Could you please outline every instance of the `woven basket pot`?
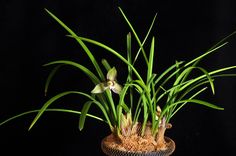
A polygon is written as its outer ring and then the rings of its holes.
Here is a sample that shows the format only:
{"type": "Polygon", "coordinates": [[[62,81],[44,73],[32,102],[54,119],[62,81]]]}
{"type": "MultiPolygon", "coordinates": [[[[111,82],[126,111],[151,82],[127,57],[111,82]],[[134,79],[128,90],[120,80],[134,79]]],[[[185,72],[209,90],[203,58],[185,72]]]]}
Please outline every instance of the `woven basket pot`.
{"type": "Polygon", "coordinates": [[[112,148],[107,146],[104,142],[104,141],[106,138],[103,139],[101,145],[102,150],[106,155],[111,156],[168,156],[172,154],[174,152],[175,148],[175,142],[171,139],[167,137],[165,137],[165,141],[166,141],[168,146],[167,149],[163,150],[156,151],[152,152],[140,152],[128,151],[124,151],[112,148]]]}

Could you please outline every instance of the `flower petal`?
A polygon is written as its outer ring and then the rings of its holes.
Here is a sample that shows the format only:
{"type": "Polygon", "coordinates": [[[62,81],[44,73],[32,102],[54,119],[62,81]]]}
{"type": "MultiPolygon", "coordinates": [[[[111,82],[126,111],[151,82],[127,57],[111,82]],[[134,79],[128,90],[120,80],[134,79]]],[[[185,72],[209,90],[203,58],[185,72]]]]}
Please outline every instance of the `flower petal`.
{"type": "Polygon", "coordinates": [[[106,83],[99,83],[101,84],[97,84],[93,90],[90,92],[95,94],[104,92],[107,88],[108,90],[108,85],[107,87],[106,83]]]}
{"type": "Polygon", "coordinates": [[[114,81],[113,83],[115,84],[112,86],[110,86],[110,88],[114,93],[119,94],[120,94],[121,90],[122,90],[122,86],[117,83],[114,81]]]}
{"type": "Polygon", "coordinates": [[[116,68],[114,67],[110,69],[107,74],[107,80],[114,81],[116,80],[117,72],[116,68]]]}

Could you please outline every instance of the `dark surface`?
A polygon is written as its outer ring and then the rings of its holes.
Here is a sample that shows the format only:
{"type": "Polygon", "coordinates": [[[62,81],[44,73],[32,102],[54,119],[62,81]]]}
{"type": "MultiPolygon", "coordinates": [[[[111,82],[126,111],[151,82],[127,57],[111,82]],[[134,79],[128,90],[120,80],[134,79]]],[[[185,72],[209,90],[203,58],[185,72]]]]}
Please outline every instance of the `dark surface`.
{"type": "MultiPolygon", "coordinates": [[[[129,18],[136,30],[143,38],[154,15],[158,13],[157,20],[153,33],[157,40],[156,55],[157,63],[155,67],[157,73],[178,60],[189,60],[201,54],[211,46],[228,34],[236,30],[236,2],[232,0],[198,1],[174,1],[166,0],[138,1],[134,0],[118,1],[94,0],[48,1],[38,0],[32,1],[0,0],[0,7],[0,84],[1,88],[0,117],[1,121],[11,116],[24,111],[39,108],[48,98],[44,96],[43,89],[45,80],[50,68],[42,67],[43,64],[56,59],[70,59],[78,61],[82,64],[89,65],[89,61],[76,43],[72,39],[65,37],[66,33],[55,21],[48,16],[43,8],[47,8],[61,19],[76,32],[83,36],[89,37],[103,42],[120,51],[125,51],[125,38],[129,30],[117,8],[121,6],[129,18]]],[[[27,131],[29,125],[33,118],[33,114],[20,118],[0,127],[0,155],[33,155],[69,156],[76,155],[103,155],[100,148],[100,142],[104,136],[108,135],[109,129],[105,124],[89,119],[86,124],[84,131],[80,132],[78,128],[78,116],[62,113],[46,113],[31,131],[27,131]]],[[[185,156],[234,155],[236,136],[236,129],[235,114],[236,108],[234,98],[236,94],[235,90],[236,84],[235,78],[222,79],[216,82],[216,94],[213,98],[210,94],[203,97],[224,107],[225,111],[218,111],[204,108],[200,106],[194,106],[180,111],[172,122],[173,128],[166,133],[176,142],[176,150],[174,155],[185,156]]],[[[49,93],[49,97],[63,90],[73,89],[90,91],[94,86],[88,82],[81,72],[65,67],[55,78],[49,93]]],[[[210,69],[236,64],[236,41],[234,37],[227,46],[203,63],[210,69]]],[[[53,106],[79,109],[85,100],[75,97],[68,97],[64,101],[53,106]]],[[[96,49],[97,57],[110,59],[110,55],[104,55],[101,50],[96,49]]],[[[119,71],[127,68],[114,59],[114,65],[119,65],[119,71]]],[[[121,83],[124,73],[120,72],[119,76],[121,83]]]]}

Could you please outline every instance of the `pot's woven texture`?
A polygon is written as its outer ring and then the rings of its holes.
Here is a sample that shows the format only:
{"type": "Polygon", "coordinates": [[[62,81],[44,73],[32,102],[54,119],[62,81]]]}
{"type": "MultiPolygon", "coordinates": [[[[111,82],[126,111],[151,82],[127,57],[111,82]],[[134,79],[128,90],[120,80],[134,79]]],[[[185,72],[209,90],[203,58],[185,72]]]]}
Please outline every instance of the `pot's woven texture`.
{"type": "Polygon", "coordinates": [[[175,148],[175,144],[173,140],[167,137],[165,137],[166,142],[170,143],[169,144],[168,148],[166,150],[162,150],[153,152],[135,152],[123,151],[111,148],[106,146],[103,142],[103,140],[101,146],[101,147],[104,153],[109,156],[168,156],[172,154],[174,152],[175,148]]]}

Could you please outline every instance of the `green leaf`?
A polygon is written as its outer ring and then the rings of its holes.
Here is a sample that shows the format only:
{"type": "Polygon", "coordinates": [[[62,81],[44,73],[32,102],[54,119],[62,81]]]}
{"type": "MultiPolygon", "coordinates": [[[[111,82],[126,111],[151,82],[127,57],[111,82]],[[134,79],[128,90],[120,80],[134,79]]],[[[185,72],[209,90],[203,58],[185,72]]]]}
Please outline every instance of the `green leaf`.
{"type": "MultiPolygon", "coordinates": [[[[236,66],[228,66],[230,67],[226,67],[222,68],[209,72],[210,75],[212,75],[223,72],[234,69],[236,69],[236,66]]],[[[200,76],[200,78],[201,78],[201,77],[200,76]]]]}
{"type": "Polygon", "coordinates": [[[93,103],[94,103],[100,108],[104,115],[107,121],[111,128],[111,125],[110,120],[105,109],[103,105],[94,99],[94,98],[87,94],[82,92],[74,91],[65,91],[67,92],[63,92],[59,94],[58,94],[47,101],[42,107],[32,122],[29,128],[29,130],[32,128],[42,115],[45,111],[52,103],[61,98],[67,95],[72,94],[78,94],[86,97],[93,101],[93,103]]]}
{"type": "Polygon", "coordinates": [[[109,102],[111,108],[111,112],[109,113],[112,113],[111,118],[114,123],[117,123],[117,115],[114,102],[111,91],[108,89],[109,90],[105,90],[106,95],[109,102]]]}
{"type": "MultiPolygon", "coordinates": [[[[100,78],[104,81],[105,81],[105,77],[102,72],[102,71],[99,66],[96,60],[91,52],[88,48],[83,42],[84,41],[80,40],[80,38],[75,37],[76,41],[79,43],[86,53],[90,59],[94,66],[100,78]]],[[[52,13],[49,10],[45,9],[48,14],[62,26],[71,36],[77,36],[71,29],[58,18],[52,13]]]]}
{"type": "MultiPolygon", "coordinates": [[[[204,68],[200,67],[189,67],[185,69],[177,78],[174,84],[175,85],[176,85],[180,82],[183,77],[184,79],[184,76],[189,74],[190,71],[191,73],[193,69],[197,69],[203,72],[204,74],[207,78],[210,84],[213,94],[215,93],[214,87],[213,80],[210,75],[204,68]]],[[[190,81],[189,81],[189,85],[190,84],[192,84],[192,81],[194,81],[194,79],[190,81]]],[[[188,85],[188,82],[187,84],[185,85],[188,85]]]]}
{"type": "Polygon", "coordinates": [[[158,83],[159,85],[159,86],[156,91],[155,95],[156,97],[161,89],[161,87],[163,87],[171,78],[177,74],[178,74],[178,73],[180,69],[175,70],[173,73],[170,73],[172,71],[173,70],[183,63],[183,61],[179,62],[176,62],[176,63],[172,65],[163,72],[162,73],[160,76],[158,76],[154,83],[154,85],[155,87],[158,83]],[[163,79],[165,80],[160,84],[159,84],[162,79],[163,79]],[[165,79],[163,78],[167,75],[169,77],[165,78],[165,79]],[[166,74],[169,74],[169,72],[170,74],[169,76],[166,74]]]}
{"type": "Polygon", "coordinates": [[[83,106],[83,107],[81,111],[81,115],[79,121],[79,129],[81,132],[84,127],[85,120],[88,112],[92,103],[94,102],[92,101],[87,101],[83,106]]]}
{"type": "Polygon", "coordinates": [[[118,58],[132,68],[132,70],[139,80],[144,84],[145,84],[142,78],[139,73],[133,65],[129,63],[130,62],[116,51],[113,49],[100,42],[87,38],[75,36],[70,36],[76,38],[80,38],[82,40],[98,46],[105,49],[106,50],[117,57],[118,58]]]}
{"type": "Polygon", "coordinates": [[[231,37],[236,34],[236,31],[233,32],[222,39],[214,45],[207,51],[209,51],[215,48],[223,43],[231,37]]]}
{"type": "MultiPolygon", "coordinates": [[[[126,38],[127,40],[127,59],[130,64],[132,64],[132,46],[131,37],[131,33],[128,33],[126,38]]],[[[129,74],[131,71],[131,69],[129,65],[128,68],[129,74]]]]}
{"type": "MultiPolygon", "coordinates": [[[[172,113],[168,116],[171,118],[167,119],[167,121],[171,119],[183,106],[187,104],[187,102],[186,102],[182,104],[176,109],[172,111],[174,112],[170,112],[172,113]]],[[[203,88],[189,98],[190,99],[192,99],[199,95],[199,94],[203,92],[208,88],[206,87],[204,88],[203,88]]]]}
{"type": "MultiPolygon", "coordinates": [[[[126,42],[127,40],[127,59],[130,64],[134,64],[132,62],[132,51],[131,47],[132,47],[131,37],[131,33],[129,32],[127,35],[126,40],[127,38],[126,42]]],[[[132,99],[134,99],[133,92],[134,94],[132,86],[130,89],[129,87],[129,91],[130,107],[131,111],[133,108],[133,104],[134,100],[132,99]]],[[[133,74],[132,69],[129,65],[128,67],[128,73],[126,82],[131,82],[133,79],[133,74]]]]}
{"type": "MultiPolygon", "coordinates": [[[[196,92],[194,91],[196,90],[200,87],[207,84],[208,82],[209,84],[209,81],[204,79],[203,79],[201,80],[200,80],[195,83],[191,85],[187,88],[186,89],[181,95],[178,99],[178,100],[182,100],[186,95],[190,95],[196,92]]],[[[181,87],[180,90],[182,90],[181,87]]],[[[205,88],[207,88],[206,86],[205,88]]]]}
{"type": "Polygon", "coordinates": [[[206,56],[214,52],[227,44],[229,43],[227,42],[225,42],[225,43],[218,46],[206,52],[198,57],[195,58],[184,65],[185,67],[189,66],[189,65],[194,63],[195,62],[200,60],[206,56]]]}
{"type": "Polygon", "coordinates": [[[126,84],[122,90],[120,94],[119,102],[116,109],[117,113],[117,121],[118,125],[117,123],[118,128],[120,128],[120,125],[122,114],[123,116],[122,111],[122,107],[123,109],[122,105],[125,105],[124,102],[125,104],[124,99],[126,94],[128,90],[131,85],[132,84],[126,84]]]}
{"type": "MultiPolygon", "coordinates": [[[[11,121],[23,116],[34,113],[37,113],[41,110],[39,109],[37,110],[32,110],[21,113],[14,116],[5,120],[2,122],[0,122],[0,126],[1,126],[11,121]]],[[[67,109],[63,109],[51,108],[52,109],[47,109],[44,111],[49,112],[64,112],[74,114],[79,114],[80,116],[81,112],[79,111],[71,110],[67,109]]],[[[99,117],[94,115],[88,114],[86,114],[87,116],[95,119],[101,121],[106,122],[106,121],[99,117]]]]}
{"type": "Polygon", "coordinates": [[[48,91],[49,85],[52,79],[56,73],[59,69],[60,68],[64,65],[62,64],[59,65],[55,67],[54,68],[50,73],[47,78],[45,85],[45,88],[44,91],[46,97],[48,91]]]}
{"type": "MultiPolygon", "coordinates": [[[[235,69],[236,69],[236,66],[230,66],[228,67],[222,68],[212,71],[208,73],[210,76],[214,76],[216,74],[230,70],[235,69]]],[[[206,77],[206,75],[202,75],[198,77],[193,79],[191,82],[192,83],[189,83],[181,87],[183,88],[180,89],[184,89],[189,86],[189,85],[194,83],[206,77]]]]}
{"type": "Polygon", "coordinates": [[[154,84],[156,84],[160,82],[160,80],[162,80],[164,76],[165,76],[169,73],[174,69],[177,67],[180,67],[178,66],[184,63],[184,61],[179,61],[181,62],[177,62],[169,67],[163,72],[162,72],[160,76],[158,76],[158,78],[156,80],[154,84]]]}
{"type": "Polygon", "coordinates": [[[106,59],[102,59],[102,63],[106,70],[108,71],[112,68],[111,67],[107,60],[106,59]]]}
{"type": "Polygon", "coordinates": [[[82,65],[78,63],[72,61],[64,60],[60,60],[56,61],[50,62],[44,65],[45,66],[47,66],[57,64],[70,65],[75,67],[79,69],[85,73],[92,81],[94,84],[97,84],[101,81],[97,78],[98,77],[94,75],[93,72],[92,73],[89,69],[82,65]]]}
{"type": "Polygon", "coordinates": [[[133,33],[139,45],[142,50],[142,53],[145,61],[148,66],[148,60],[145,52],[142,44],[136,32],[131,24],[125,14],[119,6],[119,9],[125,20],[133,33]]]}
{"type": "Polygon", "coordinates": [[[155,38],[153,36],[152,41],[150,51],[148,64],[147,79],[147,84],[149,80],[152,76],[153,72],[153,67],[154,53],[155,42],[155,38]]]}
{"type": "Polygon", "coordinates": [[[155,15],[150,26],[148,31],[145,37],[145,38],[142,43],[142,47],[140,47],[135,57],[133,64],[134,65],[141,51],[143,46],[144,46],[145,43],[148,38],[151,31],[155,22],[157,15],[156,13],[155,15]]]}
{"type": "Polygon", "coordinates": [[[224,108],[218,106],[208,102],[196,99],[186,99],[188,100],[184,100],[178,101],[169,105],[162,111],[161,116],[162,118],[164,114],[171,108],[177,105],[179,105],[185,103],[193,103],[201,105],[214,109],[220,110],[224,110],[224,108]]]}
{"type": "Polygon", "coordinates": [[[132,81],[136,83],[143,88],[146,93],[149,93],[150,92],[150,88],[149,88],[139,80],[134,80],[132,81]]]}

